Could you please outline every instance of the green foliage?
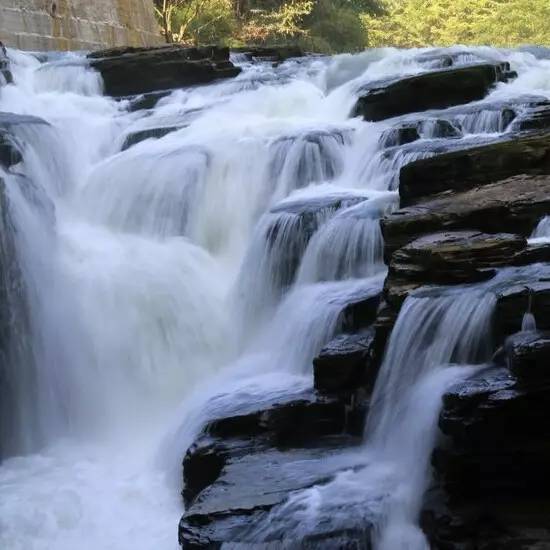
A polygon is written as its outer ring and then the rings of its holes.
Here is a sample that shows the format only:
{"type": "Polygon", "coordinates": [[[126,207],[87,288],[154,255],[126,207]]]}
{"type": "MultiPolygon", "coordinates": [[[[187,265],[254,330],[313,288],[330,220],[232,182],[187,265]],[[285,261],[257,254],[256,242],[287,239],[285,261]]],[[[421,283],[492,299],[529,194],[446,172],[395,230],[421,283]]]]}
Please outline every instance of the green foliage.
{"type": "Polygon", "coordinates": [[[380,17],[369,14],[362,15],[362,19],[368,34],[368,46],[393,46],[404,47],[434,45],[448,46],[454,44],[483,44],[501,46],[513,46],[527,43],[538,44],[550,44],[550,1],[543,0],[386,0],[384,7],[386,14],[380,17]]]}
{"type": "Polygon", "coordinates": [[[335,1],[327,0],[319,0],[311,14],[305,20],[308,31],[307,38],[303,41],[306,48],[315,51],[323,51],[329,53],[360,51],[366,47],[366,34],[357,10],[372,3],[348,0],[335,1]]]}

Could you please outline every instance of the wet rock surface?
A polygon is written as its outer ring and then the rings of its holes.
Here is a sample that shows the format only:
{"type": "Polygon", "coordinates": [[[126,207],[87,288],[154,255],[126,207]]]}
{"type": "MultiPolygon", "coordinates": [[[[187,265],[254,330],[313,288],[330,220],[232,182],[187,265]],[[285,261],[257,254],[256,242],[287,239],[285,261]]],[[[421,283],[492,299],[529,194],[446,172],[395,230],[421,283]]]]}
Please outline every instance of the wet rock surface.
{"type": "Polygon", "coordinates": [[[104,79],[105,94],[115,97],[121,97],[208,83],[218,79],[234,77],[240,73],[240,69],[234,66],[229,59],[229,49],[214,47],[196,48],[187,48],[179,46],[166,46],[157,48],[123,48],[94,52],[88,55],[91,66],[99,72],[104,79]]]}
{"type": "Polygon", "coordinates": [[[474,65],[455,68],[438,70],[403,78],[394,81],[370,83],[358,100],[354,110],[354,116],[359,115],[369,121],[377,121],[409,113],[448,107],[459,104],[463,104],[482,99],[493,85],[505,77],[501,65],[483,64],[474,65]]]}
{"type": "MultiPolygon", "coordinates": [[[[314,377],[314,386],[316,390],[325,393],[334,393],[357,388],[366,383],[369,367],[374,367],[375,343],[375,337],[374,328],[364,333],[340,335],[327,344],[313,361],[314,377]]],[[[374,379],[371,373],[369,379],[374,379]]]]}
{"type": "Polygon", "coordinates": [[[520,174],[540,175],[550,173],[550,133],[543,133],[512,135],[495,142],[449,152],[409,163],[401,169],[399,190],[402,206],[408,206],[423,200],[428,196],[447,191],[459,192],[496,182],[520,174]]]}
{"type": "Polygon", "coordinates": [[[550,211],[550,177],[521,175],[499,182],[458,193],[447,192],[421,203],[395,211],[381,222],[385,242],[386,258],[388,259],[394,251],[425,234],[451,230],[476,230],[489,233],[500,233],[504,227],[510,232],[528,237],[540,219],[550,211]]]}
{"type": "MultiPolygon", "coordinates": [[[[343,468],[355,467],[354,461],[343,463],[329,460],[337,450],[359,444],[366,412],[366,400],[358,404],[358,396],[321,397],[310,390],[290,400],[284,400],[255,409],[211,420],[187,453],[183,462],[184,482],[183,495],[188,506],[179,526],[179,540],[183,548],[218,548],[222,543],[249,544],[255,548],[281,547],[285,540],[285,530],[269,534],[265,547],[258,526],[262,522],[267,526],[272,526],[267,516],[273,508],[286,502],[292,492],[330,481],[343,468]]],[[[342,534],[329,529],[327,533],[319,533],[320,542],[313,533],[309,542],[305,541],[300,548],[318,548],[317,543],[330,546],[342,534]]]]}

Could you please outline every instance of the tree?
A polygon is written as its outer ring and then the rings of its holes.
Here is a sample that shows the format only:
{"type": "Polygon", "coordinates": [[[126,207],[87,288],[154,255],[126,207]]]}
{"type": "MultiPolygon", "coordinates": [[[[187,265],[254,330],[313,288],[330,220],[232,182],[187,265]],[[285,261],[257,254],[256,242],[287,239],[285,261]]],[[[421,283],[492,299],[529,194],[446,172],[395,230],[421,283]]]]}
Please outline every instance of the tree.
{"type": "Polygon", "coordinates": [[[161,25],[163,34],[167,43],[180,42],[191,42],[197,44],[204,41],[209,42],[218,42],[233,31],[233,17],[231,0],[154,0],[154,8],[161,25]]]}

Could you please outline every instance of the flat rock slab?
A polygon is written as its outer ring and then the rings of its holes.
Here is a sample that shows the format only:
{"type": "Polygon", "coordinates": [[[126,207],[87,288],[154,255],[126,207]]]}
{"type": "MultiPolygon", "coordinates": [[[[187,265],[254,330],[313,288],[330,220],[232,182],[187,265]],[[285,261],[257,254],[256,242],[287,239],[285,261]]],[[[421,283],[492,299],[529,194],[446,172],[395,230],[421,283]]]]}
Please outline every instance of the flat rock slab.
{"type": "MultiPolygon", "coordinates": [[[[266,522],[269,511],[286,500],[292,492],[330,481],[339,471],[360,466],[360,455],[356,457],[354,462],[352,457],[343,460],[330,460],[338,448],[351,441],[334,441],[334,445],[321,449],[298,449],[281,451],[270,447],[235,457],[229,460],[217,481],[202,492],[188,509],[180,522],[179,539],[183,548],[219,548],[222,543],[236,544],[243,548],[270,548],[269,543],[260,543],[254,532],[260,522],[266,522]]],[[[340,537],[345,540],[341,531],[318,535],[318,545],[306,542],[299,548],[331,548],[323,545],[328,540],[333,542],[340,537]]],[[[271,548],[283,548],[285,532],[274,537],[271,548]]]]}
{"type": "Polygon", "coordinates": [[[401,168],[399,179],[399,190],[402,206],[408,206],[433,195],[446,191],[463,191],[521,174],[537,175],[542,174],[550,174],[550,132],[532,133],[513,135],[493,142],[460,150],[456,150],[411,162],[401,168]]]}
{"type": "Polygon", "coordinates": [[[485,64],[474,65],[433,71],[390,81],[376,82],[368,85],[359,98],[354,109],[354,116],[360,115],[367,120],[377,121],[410,113],[449,107],[454,105],[463,104],[482,99],[488,92],[491,87],[504,76],[501,65],[485,64]]]}
{"type": "Polygon", "coordinates": [[[159,48],[127,48],[99,51],[88,55],[90,65],[100,73],[104,82],[104,90],[107,95],[114,97],[122,97],[207,83],[223,78],[233,77],[239,74],[241,69],[233,65],[229,59],[229,50],[225,48],[210,47],[204,48],[188,48],[173,45],[159,48]]]}
{"type": "Polygon", "coordinates": [[[508,233],[489,234],[473,231],[459,231],[455,232],[442,232],[423,236],[393,253],[389,272],[390,276],[425,283],[448,284],[448,283],[473,282],[486,279],[494,274],[489,268],[512,264],[514,256],[526,248],[528,242],[524,237],[508,233]]]}
{"type": "Polygon", "coordinates": [[[388,260],[394,251],[412,241],[426,234],[450,230],[476,230],[489,233],[499,233],[503,229],[526,237],[530,235],[540,219],[550,213],[550,176],[532,176],[523,175],[458,193],[445,193],[419,204],[397,210],[381,221],[385,244],[385,255],[388,260]]]}

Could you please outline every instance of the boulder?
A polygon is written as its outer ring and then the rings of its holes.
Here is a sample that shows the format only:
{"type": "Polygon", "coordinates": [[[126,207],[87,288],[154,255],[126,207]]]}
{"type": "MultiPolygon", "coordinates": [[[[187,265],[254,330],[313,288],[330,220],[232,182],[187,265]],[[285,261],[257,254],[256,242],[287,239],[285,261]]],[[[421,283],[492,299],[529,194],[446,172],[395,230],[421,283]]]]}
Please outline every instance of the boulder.
{"type": "Polygon", "coordinates": [[[463,191],[521,174],[537,175],[542,174],[550,174],[550,133],[543,133],[511,135],[494,142],[459,150],[456,150],[411,162],[401,168],[399,179],[399,190],[402,206],[408,206],[418,202],[428,196],[451,190],[456,192],[463,191]]]}
{"type": "Polygon", "coordinates": [[[550,332],[534,330],[532,331],[523,331],[515,334],[507,338],[504,345],[504,350],[506,355],[508,367],[518,380],[528,383],[550,383],[550,332]]]}
{"type": "MultiPolygon", "coordinates": [[[[313,361],[314,377],[314,386],[316,390],[325,393],[335,393],[357,389],[366,383],[367,372],[374,364],[374,351],[375,333],[372,329],[364,333],[339,335],[325,346],[313,361]]],[[[371,374],[370,379],[374,378],[371,374]]]]}
{"type": "Polygon", "coordinates": [[[233,77],[239,74],[241,69],[233,65],[229,59],[229,50],[225,48],[210,47],[202,48],[187,48],[176,45],[156,48],[123,48],[94,52],[88,55],[90,65],[100,73],[104,82],[104,90],[106,94],[115,97],[122,97],[207,83],[219,79],[233,77]]]}
{"type": "Polygon", "coordinates": [[[425,202],[397,210],[380,222],[385,241],[385,256],[388,261],[393,252],[425,234],[451,230],[476,230],[488,233],[500,233],[504,227],[509,232],[529,237],[541,217],[550,214],[550,176],[532,176],[522,175],[496,183],[483,186],[459,193],[444,193],[425,202]]]}
{"type": "Polygon", "coordinates": [[[477,64],[468,66],[438,70],[402,78],[371,83],[360,91],[360,95],[353,112],[353,116],[361,116],[366,120],[377,121],[410,113],[449,107],[454,105],[463,104],[482,99],[488,92],[493,85],[504,78],[504,73],[500,64],[477,64]]]}

